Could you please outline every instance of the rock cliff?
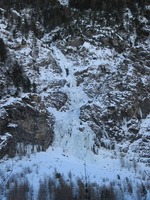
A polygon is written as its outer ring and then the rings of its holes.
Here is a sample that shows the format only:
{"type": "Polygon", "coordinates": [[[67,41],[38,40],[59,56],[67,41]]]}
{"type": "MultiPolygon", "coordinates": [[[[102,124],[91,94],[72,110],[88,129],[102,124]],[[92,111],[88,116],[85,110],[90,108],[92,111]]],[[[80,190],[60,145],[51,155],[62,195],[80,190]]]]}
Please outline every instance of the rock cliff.
{"type": "Polygon", "coordinates": [[[121,154],[128,157],[132,151],[139,162],[150,164],[150,156],[148,152],[150,149],[150,132],[149,128],[150,100],[150,81],[149,16],[148,14],[150,10],[147,1],[142,8],[137,3],[134,9],[127,3],[117,14],[116,10],[109,13],[103,4],[102,10],[95,9],[95,3],[90,11],[88,7],[75,4],[71,1],[70,5],[64,2],[53,4],[55,1],[47,7],[40,8],[29,6],[19,8],[15,6],[9,10],[7,5],[0,9],[1,38],[0,43],[0,55],[1,59],[0,66],[0,103],[1,107],[0,114],[0,135],[3,136],[8,133],[12,136],[11,140],[15,150],[15,146],[18,142],[22,142],[26,144],[39,145],[45,150],[50,145],[62,145],[65,151],[70,151],[67,149],[77,148],[76,137],[81,137],[84,142],[78,146],[82,149],[89,149],[95,153],[98,154],[100,148],[113,149],[114,151],[118,147],[121,154]],[[92,138],[90,144],[86,142],[87,136],[92,138]]]}

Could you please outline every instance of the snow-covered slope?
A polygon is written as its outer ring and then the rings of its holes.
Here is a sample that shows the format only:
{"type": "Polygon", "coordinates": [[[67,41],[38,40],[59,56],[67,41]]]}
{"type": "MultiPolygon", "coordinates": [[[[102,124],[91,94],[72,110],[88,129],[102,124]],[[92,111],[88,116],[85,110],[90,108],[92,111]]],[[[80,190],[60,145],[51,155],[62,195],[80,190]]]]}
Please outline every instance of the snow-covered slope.
{"type": "MultiPolygon", "coordinates": [[[[137,17],[130,10],[126,8],[121,22],[114,21],[113,14],[108,21],[105,15],[98,11],[86,10],[81,12],[75,9],[68,10],[68,1],[59,1],[65,8],[65,13],[71,13],[68,21],[52,29],[44,27],[43,19],[34,17],[35,28],[31,23],[34,11],[30,8],[17,11],[12,8],[9,12],[1,8],[0,29],[1,39],[0,50],[6,48],[7,52],[5,56],[1,52],[0,73],[0,153],[2,158],[0,165],[0,188],[4,188],[0,194],[4,200],[6,196],[5,190],[7,181],[13,176],[20,178],[23,172],[33,189],[33,199],[37,199],[38,188],[41,180],[55,173],[55,169],[67,177],[70,171],[76,181],[76,176],[85,179],[85,165],[87,171],[89,182],[95,182],[100,185],[113,183],[117,189],[122,188],[123,199],[150,199],[149,191],[150,141],[150,58],[149,54],[150,50],[149,25],[147,19],[139,8],[137,17]],[[146,193],[138,197],[137,192],[140,188],[140,184],[144,185],[146,193]],[[129,179],[133,189],[130,195],[127,189],[127,179],[129,179]],[[138,21],[138,29],[134,24],[138,21]],[[12,155],[13,158],[6,157],[12,155]]],[[[144,8],[148,11],[149,7],[144,8]]]]}

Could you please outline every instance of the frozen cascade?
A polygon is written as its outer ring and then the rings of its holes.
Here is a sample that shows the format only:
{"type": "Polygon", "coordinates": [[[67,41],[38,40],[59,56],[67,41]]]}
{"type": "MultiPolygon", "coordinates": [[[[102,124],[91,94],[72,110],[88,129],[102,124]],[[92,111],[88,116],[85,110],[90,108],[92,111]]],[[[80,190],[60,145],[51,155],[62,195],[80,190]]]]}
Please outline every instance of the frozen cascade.
{"type": "Polygon", "coordinates": [[[56,46],[52,46],[53,54],[54,57],[57,63],[61,68],[62,72],[62,77],[66,79],[70,86],[71,87],[76,87],[76,81],[74,76],[74,72],[73,65],[72,63],[68,61],[64,54],[62,53],[60,49],[59,50],[56,46]]]}
{"type": "Polygon", "coordinates": [[[81,122],[79,118],[80,114],[80,107],[86,103],[89,100],[87,96],[81,88],[76,86],[76,79],[74,75],[75,70],[72,63],[68,61],[64,54],[56,46],[52,46],[53,52],[53,56],[54,56],[57,63],[61,68],[62,70],[62,77],[66,79],[67,83],[68,86],[65,86],[64,89],[68,96],[71,101],[70,110],[68,111],[62,112],[60,113],[53,109],[49,109],[54,114],[56,119],[55,130],[55,137],[54,146],[60,147],[63,149],[64,153],[70,153],[77,156],[81,158],[81,159],[86,158],[87,154],[91,154],[92,152],[91,150],[94,144],[93,135],[94,135],[90,128],[89,127],[85,125],[83,129],[81,122]]]}

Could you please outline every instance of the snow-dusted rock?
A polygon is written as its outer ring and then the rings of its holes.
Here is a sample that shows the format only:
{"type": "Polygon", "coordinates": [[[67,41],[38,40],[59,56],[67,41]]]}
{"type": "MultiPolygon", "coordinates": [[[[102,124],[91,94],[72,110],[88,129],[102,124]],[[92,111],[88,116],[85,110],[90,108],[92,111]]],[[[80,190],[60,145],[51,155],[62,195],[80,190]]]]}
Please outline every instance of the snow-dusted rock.
{"type": "MultiPolygon", "coordinates": [[[[35,137],[47,148],[49,144],[55,145],[59,143],[62,148],[66,151],[77,145],[75,141],[76,134],[80,135],[82,141],[86,141],[86,133],[90,133],[93,139],[91,143],[86,146],[81,144],[79,146],[97,150],[104,146],[107,149],[114,149],[118,145],[124,152],[129,153],[131,143],[135,143],[139,139],[145,137],[141,131],[141,120],[145,120],[150,111],[150,104],[149,93],[150,84],[149,53],[148,20],[139,9],[139,16],[134,15],[131,9],[125,7],[121,22],[118,18],[109,12],[109,19],[107,19],[106,13],[90,10],[83,9],[82,12],[77,9],[72,9],[67,1],[54,1],[46,8],[43,6],[38,14],[30,7],[19,10],[12,9],[8,11],[1,9],[1,32],[7,52],[7,58],[5,62],[1,62],[0,75],[0,87],[1,91],[0,96],[2,106],[13,97],[12,106],[7,105],[7,116],[0,121],[1,125],[0,129],[4,132],[8,129],[20,129],[23,134],[19,136],[24,140],[33,135],[33,127],[39,127],[35,137]],[[50,131],[54,136],[54,144],[49,137],[47,144],[42,142],[42,138],[49,129],[46,121],[49,117],[48,112],[50,113],[50,121],[54,126],[50,131]],[[30,93],[30,97],[26,99],[22,99],[22,93],[30,93]],[[52,123],[52,118],[51,113],[53,113],[55,120],[55,124],[52,123]],[[43,106],[44,114],[39,113],[43,106]],[[123,148],[124,141],[129,144],[123,148]],[[38,131],[43,132],[41,137],[38,131]],[[19,97],[19,102],[14,101],[19,97]],[[12,124],[17,124],[17,126],[12,126],[12,124]],[[10,25],[13,20],[13,26],[10,25]],[[23,113],[19,111],[23,109],[23,113]]],[[[88,8],[95,5],[96,1],[91,5],[87,5],[88,8]]],[[[79,6],[80,2],[76,5],[70,4],[74,7],[79,6]]]]}
{"type": "Polygon", "coordinates": [[[47,149],[48,146],[53,142],[54,132],[54,118],[51,114],[47,112],[44,105],[40,99],[40,97],[36,95],[31,95],[29,96],[18,99],[18,101],[14,102],[11,103],[3,106],[4,111],[5,109],[5,113],[6,114],[1,117],[0,118],[1,130],[0,130],[2,135],[3,134],[7,131],[12,135],[13,143],[13,145],[18,143],[16,142],[21,142],[25,144],[30,144],[42,146],[43,149],[47,149]]]}

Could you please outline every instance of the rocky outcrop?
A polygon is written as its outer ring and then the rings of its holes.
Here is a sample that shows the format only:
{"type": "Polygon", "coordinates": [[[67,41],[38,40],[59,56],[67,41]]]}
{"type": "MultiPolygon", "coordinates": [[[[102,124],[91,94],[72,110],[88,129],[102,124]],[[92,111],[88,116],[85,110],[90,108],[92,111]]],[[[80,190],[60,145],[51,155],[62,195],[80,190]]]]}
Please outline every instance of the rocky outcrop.
{"type": "Polygon", "coordinates": [[[13,156],[14,154],[14,150],[15,150],[14,146],[14,142],[12,137],[13,136],[8,133],[3,134],[5,135],[0,135],[0,158],[4,158],[2,157],[5,156],[7,153],[9,156],[13,156]]]}
{"type": "Polygon", "coordinates": [[[48,148],[51,143],[52,143],[53,139],[54,131],[53,133],[54,120],[53,116],[47,112],[45,108],[43,103],[38,95],[30,95],[28,96],[18,100],[11,104],[7,105],[6,104],[3,108],[5,112],[3,112],[4,114],[0,118],[1,131],[0,134],[4,136],[4,133],[8,132],[12,135],[13,141],[13,145],[19,143],[17,142],[21,142],[25,144],[36,144],[41,146],[44,150],[48,148]]]}
{"type": "Polygon", "coordinates": [[[56,92],[54,92],[49,94],[49,95],[45,97],[46,105],[49,107],[53,107],[57,109],[57,110],[61,110],[67,106],[67,103],[68,99],[67,94],[60,91],[56,92]]]}
{"type": "MultiPolygon", "coordinates": [[[[94,132],[96,136],[95,142],[98,147],[103,146],[106,148],[114,148],[114,141],[118,143],[122,143],[124,141],[129,141],[129,143],[132,143],[143,137],[139,132],[140,130],[141,119],[145,119],[150,112],[150,107],[149,88],[150,84],[148,76],[149,76],[149,69],[147,63],[147,59],[149,61],[148,52],[142,48],[132,48],[129,54],[123,61],[120,65],[115,73],[109,72],[109,66],[93,66],[97,73],[93,73],[93,68],[88,68],[75,73],[76,78],[78,86],[82,86],[83,90],[91,100],[85,105],[80,108],[80,117],[81,121],[86,122],[94,132]],[[93,99],[96,100],[94,103],[93,99]]],[[[143,150],[143,155],[145,155],[145,150],[143,150]]],[[[149,137],[146,142],[149,143],[149,137]]]]}

